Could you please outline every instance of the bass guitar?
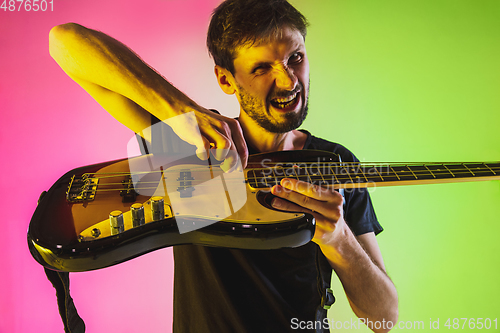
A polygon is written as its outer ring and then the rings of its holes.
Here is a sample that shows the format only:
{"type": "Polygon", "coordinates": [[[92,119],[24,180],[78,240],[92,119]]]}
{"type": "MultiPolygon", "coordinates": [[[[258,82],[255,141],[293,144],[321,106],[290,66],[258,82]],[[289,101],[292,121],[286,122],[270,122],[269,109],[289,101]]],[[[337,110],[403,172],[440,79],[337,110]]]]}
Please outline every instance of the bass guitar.
{"type": "Polygon", "coordinates": [[[55,270],[72,272],[93,270],[111,266],[164,247],[183,244],[191,244],[246,249],[272,249],[301,246],[312,239],[315,229],[315,222],[311,214],[279,211],[271,207],[270,188],[285,178],[293,178],[326,187],[354,190],[365,187],[441,183],[500,179],[500,162],[486,163],[402,163],[394,164],[341,162],[336,154],[321,151],[301,150],[250,155],[246,170],[224,173],[218,165],[192,157],[183,158],[146,155],[77,168],[66,173],[42,196],[31,220],[28,232],[28,243],[31,254],[43,266],[55,270]]]}

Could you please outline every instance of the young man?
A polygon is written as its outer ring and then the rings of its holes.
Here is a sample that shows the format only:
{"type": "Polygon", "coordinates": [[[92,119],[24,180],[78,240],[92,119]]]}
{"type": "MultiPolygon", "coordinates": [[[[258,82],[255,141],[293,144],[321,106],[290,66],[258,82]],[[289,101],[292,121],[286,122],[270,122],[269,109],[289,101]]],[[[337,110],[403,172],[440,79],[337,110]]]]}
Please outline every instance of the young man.
{"type": "MultiPolygon", "coordinates": [[[[53,28],[50,34],[50,53],[66,73],[86,90],[114,117],[147,140],[152,139],[145,131],[153,120],[165,120],[189,112],[195,112],[197,124],[181,121],[170,123],[177,136],[197,147],[197,154],[204,159],[211,150],[217,160],[224,160],[223,168],[235,166],[235,154],[239,156],[244,166],[250,153],[286,150],[316,149],[327,150],[340,154],[344,161],[352,161],[356,158],[344,147],[312,136],[306,131],[297,130],[307,115],[309,87],[309,65],[305,46],[306,20],[299,12],[284,0],[226,0],[214,12],[208,32],[207,44],[215,63],[215,75],[222,90],[228,94],[235,94],[240,104],[240,114],[237,120],[225,117],[196,104],[153,70],[124,45],[104,34],[75,24],[66,24],[53,28]],[[201,137],[194,135],[199,125],[201,137]],[[235,153],[226,155],[223,150],[235,153]]],[[[276,197],[271,205],[282,210],[310,212],[316,219],[316,231],[312,242],[298,248],[267,251],[226,249],[187,245],[175,247],[174,332],[281,332],[310,327],[311,321],[319,332],[329,327],[325,319],[329,296],[327,290],[333,269],[341,280],[352,308],[357,316],[372,324],[372,330],[379,332],[388,331],[397,320],[397,295],[394,285],[386,274],[381,254],[374,235],[382,230],[376,219],[367,190],[358,190],[346,193],[344,206],[342,196],[337,192],[291,179],[285,179],[271,190],[276,197]]]]}

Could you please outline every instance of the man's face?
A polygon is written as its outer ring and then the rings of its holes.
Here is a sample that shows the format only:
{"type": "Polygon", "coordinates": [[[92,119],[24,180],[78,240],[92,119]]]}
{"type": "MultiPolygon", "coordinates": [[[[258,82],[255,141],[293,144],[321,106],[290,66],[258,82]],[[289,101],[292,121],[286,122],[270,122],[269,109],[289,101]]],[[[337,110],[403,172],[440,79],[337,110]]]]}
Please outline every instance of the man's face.
{"type": "Polygon", "coordinates": [[[292,130],[300,126],[307,114],[309,85],[309,66],[303,37],[298,30],[284,28],[280,37],[267,42],[263,42],[249,47],[244,46],[237,49],[237,56],[234,61],[237,96],[240,103],[241,111],[245,113],[259,125],[268,131],[274,133],[284,133],[292,130]]]}

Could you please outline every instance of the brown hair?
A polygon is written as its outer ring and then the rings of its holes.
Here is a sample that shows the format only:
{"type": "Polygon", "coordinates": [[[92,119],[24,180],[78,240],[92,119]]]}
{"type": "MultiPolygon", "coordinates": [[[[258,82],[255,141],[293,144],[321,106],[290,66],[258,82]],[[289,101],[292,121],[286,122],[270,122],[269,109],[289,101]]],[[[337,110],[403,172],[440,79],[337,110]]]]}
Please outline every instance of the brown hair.
{"type": "Polygon", "coordinates": [[[237,48],[244,45],[253,46],[257,41],[267,40],[274,38],[280,33],[283,27],[288,27],[299,31],[305,39],[308,24],[306,18],[290,4],[285,0],[226,0],[217,7],[214,11],[210,23],[207,36],[207,47],[216,65],[218,65],[230,71],[233,75],[235,74],[234,63],[237,48]]]}

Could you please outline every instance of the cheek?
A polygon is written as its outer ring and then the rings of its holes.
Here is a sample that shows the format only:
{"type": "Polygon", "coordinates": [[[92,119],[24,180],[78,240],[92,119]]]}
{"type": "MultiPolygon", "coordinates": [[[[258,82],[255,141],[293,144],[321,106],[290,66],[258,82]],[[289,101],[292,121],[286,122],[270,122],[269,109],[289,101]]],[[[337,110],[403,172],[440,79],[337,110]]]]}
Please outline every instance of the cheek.
{"type": "Polygon", "coordinates": [[[253,96],[259,98],[266,99],[269,94],[271,93],[272,87],[273,86],[272,81],[267,78],[261,76],[250,81],[246,86],[246,91],[253,96]]]}
{"type": "Polygon", "coordinates": [[[304,85],[308,85],[309,77],[309,68],[307,67],[303,67],[305,68],[301,68],[295,72],[298,78],[304,85]]]}
{"type": "Polygon", "coordinates": [[[301,80],[304,85],[307,86],[309,82],[309,64],[307,58],[306,58],[302,65],[298,68],[297,69],[296,73],[297,77],[301,80]]]}

